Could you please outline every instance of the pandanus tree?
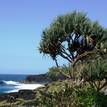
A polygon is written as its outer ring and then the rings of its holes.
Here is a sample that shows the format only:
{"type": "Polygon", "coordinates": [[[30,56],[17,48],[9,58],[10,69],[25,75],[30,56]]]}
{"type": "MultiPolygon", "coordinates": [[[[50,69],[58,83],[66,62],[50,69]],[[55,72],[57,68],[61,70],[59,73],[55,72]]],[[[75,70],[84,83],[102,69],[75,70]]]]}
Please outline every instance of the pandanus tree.
{"type": "MultiPolygon", "coordinates": [[[[69,100],[72,97],[77,99],[76,102],[79,101],[79,104],[83,107],[90,107],[93,105],[95,105],[95,107],[106,107],[104,105],[107,98],[102,92],[107,85],[107,36],[107,29],[103,28],[98,22],[94,22],[89,19],[84,13],[80,12],[75,12],[67,14],[66,15],[58,16],[50,25],[50,26],[43,31],[42,36],[40,43],[39,49],[41,54],[42,53],[48,55],[56,62],[56,63],[58,67],[57,59],[58,55],[72,63],[69,68],[65,67],[61,69],[61,67],[57,68],[58,69],[51,69],[54,73],[54,70],[57,71],[55,72],[60,71],[64,74],[65,70],[69,76],[66,77],[70,77],[75,81],[70,81],[70,86],[72,87],[73,91],[71,90],[67,90],[70,88],[65,88],[64,93],[58,93],[54,94],[53,100],[49,98],[49,101],[57,101],[53,103],[56,104],[58,100],[58,105],[61,100],[57,98],[61,95],[62,100],[63,98],[68,98],[67,100],[62,101],[62,105],[64,101],[65,101],[67,102],[64,104],[70,103],[69,100]],[[73,48],[69,49],[69,45],[64,44],[66,43],[69,44],[67,40],[69,34],[75,33],[74,32],[80,36],[82,35],[85,38],[92,38],[94,41],[94,48],[91,50],[85,49],[82,53],[77,50],[83,50],[83,47],[77,47],[75,49],[73,44],[73,48]],[[71,94],[65,94],[66,92],[68,93],[68,91],[73,93],[71,94]],[[100,106],[96,106],[97,105],[102,105],[100,106]],[[77,60],[81,60],[80,62],[77,60]],[[102,97],[103,95],[103,99],[102,101],[102,97]],[[75,96],[70,96],[73,95],[75,96]]],[[[76,106],[79,107],[81,106],[76,106]]]]}
{"type": "MultiPolygon", "coordinates": [[[[66,39],[68,34],[72,34],[73,32],[78,33],[79,36],[83,35],[86,39],[86,37],[91,37],[93,38],[95,42],[94,47],[95,47],[99,49],[103,46],[101,44],[105,45],[106,44],[105,41],[107,38],[107,30],[101,26],[98,22],[94,22],[89,19],[86,14],[82,13],[83,12],[79,12],[73,11],[75,12],[71,13],[65,15],[59,16],[51,23],[49,27],[43,30],[39,48],[41,54],[42,53],[51,56],[52,59],[55,60],[55,61],[58,67],[57,58],[57,56],[60,56],[65,59],[69,61],[69,62],[73,62],[75,58],[79,55],[81,54],[77,52],[78,48],[73,49],[69,49],[68,45],[63,44],[68,42],[66,39]],[[77,54],[74,53],[76,52],[77,54]]],[[[81,48],[80,46],[79,48],[81,48]]]]}

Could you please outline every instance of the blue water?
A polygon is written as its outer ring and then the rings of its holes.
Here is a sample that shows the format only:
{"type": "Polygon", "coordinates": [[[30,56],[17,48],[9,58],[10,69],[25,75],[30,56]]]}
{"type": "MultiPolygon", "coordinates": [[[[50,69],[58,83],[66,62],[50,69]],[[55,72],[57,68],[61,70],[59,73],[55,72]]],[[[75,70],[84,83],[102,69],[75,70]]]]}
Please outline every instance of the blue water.
{"type": "Polygon", "coordinates": [[[13,75],[9,74],[0,74],[0,94],[9,92],[10,91],[14,90],[16,85],[18,85],[19,81],[21,81],[26,80],[24,79],[28,76],[26,75],[17,75],[13,74],[15,75],[11,74],[13,75]]]}
{"type": "Polygon", "coordinates": [[[25,80],[25,79],[27,75],[14,74],[0,74],[0,80],[11,81],[9,80],[16,81],[25,80]]]}

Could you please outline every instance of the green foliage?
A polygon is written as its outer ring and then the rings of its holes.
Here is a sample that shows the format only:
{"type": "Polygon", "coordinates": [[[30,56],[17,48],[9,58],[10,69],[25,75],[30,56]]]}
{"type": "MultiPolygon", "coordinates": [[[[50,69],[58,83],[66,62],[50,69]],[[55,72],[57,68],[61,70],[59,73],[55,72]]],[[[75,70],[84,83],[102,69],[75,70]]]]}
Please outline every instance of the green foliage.
{"type": "Polygon", "coordinates": [[[107,101],[107,97],[104,92],[104,88],[107,87],[107,63],[106,59],[98,59],[94,60],[90,62],[86,63],[86,61],[83,65],[85,66],[83,66],[83,70],[79,72],[81,72],[81,77],[84,81],[84,85],[85,84],[87,85],[81,89],[78,89],[77,92],[77,99],[79,99],[79,103],[85,106],[86,107],[92,107],[90,106],[95,105],[95,107],[106,107],[107,101]],[[88,84],[88,89],[87,87],[88,84]]]}
{"type": "Polygon", "coordinates": [[[94,89],[90,88],[85,88],[87,89],[81,88],[83,89],[78,89],[76,92],[76,96],[78,100],[79,105],[81,105],[83,107],[92,107],[94,105],[96,97],[96,91],[94,89]]]}
{"type": "MultiPolygon", "coordinates": [[[[68,82],[69,84],[69,88],[68,86],[64,86],[63,89],[62,89],[58,91],[50,91],[51,96],[52,94],[51,98],[47,96],[42,95],[42,100],[47,100],[47,102],[45,102],[45,105],[49,104],[49,106],[55,107],[53,106],[60,107],[62,106],[69,107],[72,105],[74,107],[93,107],[91,106],[95,105],[95,107],[106,107],[107,101],[107,96],[104,94],[105,93],[100,91],[103,89],[103,91],[105,86],[106,88],[107,84],[106,78],[107,74],[107,64],[106,59],[98,58],[98,59],[90,61],[90,62],[85,61],[84,63],[78,63],[73,69],[72,65],[67,66],[63,66],[61,72],[67,73],[69,76],[69,70],[73,78],[74,75],[74,78],[68,82]],[[69,100],[72,96],[73,100],[69,100]],[[83,81],[80,80],[82,79],[83,81]],[[60,102],[62,103],[57,103],[60,102]]],[[[43,102],[42,104],[44,104],[43,102]]],[[[55,86],[56,88],[56,85],[55,86]]]]}
{"type": "Polygon", "coordinates": [[[54,67],[52,67],[52,69],[51,67],[47,73],[48,76],[54,81],[58,80],[62,75],[61,76],[60,68],[54,67]]]}
{"type": "Polygon", "coordinates": [[[82,89],[78,89],[76,93],[79,105],[83,107],[93,107],[91,106],[95,105],[95,107],[107,107],[106,105],[107,103],[107,96],[103,93],[105,92],[99,92],[95,90],[92,88],[86,88],[84,89],[83,87],[82,89]]]}
{"type": "Polygon", "coordinates": [[[75,97],[74,94],[75,96],[74,92],[74,88],[68,86],[68,84],[64,84],[62,89],[61,85],[60,84],[61,89],[59,91],[55,91],[51,92],[53,91],[50,92],[48,91],[44,93],[45,92],[41,92],[40,101],[40,103],[39,104],[44,107],[76,107],[77,103],[76,105],[75,97]]]}
{"type": "Polygon", "coordinates": [[[40,95],[38,99],[36,101],[38,100],[38,107],[42,107],[40,106],[47,107],[92,107],[93,105],[97,105],[94,107],[106,107],[107,100],[107,96],[105,95],[104,94],[104,93],[96,91],[95,89],[90,87],[90,86],[85,85],[81,85],[79,86],[72,81],[73,82],[67,81],[66,83],[64,80],[62,84],[61,82],[58,86],[57,82],[48,86],[48,89],[44,91],[45,90],[40,91],[40,95]],[[57,90],[55,89],[52,88],[57,88],[57,90]]]}
{"type": "MultiPolygon", "coordinates": [[[[72,65],[73,64],[68,64],[70,65],[65,66],[67,65],[64,65],[60,67],[53,67],[49,68],[49,72],[48,70],[47,75],[54,81],[59,80],[63,79],[61,80],[66,79],[71,79],[78,78],[80,74],[79,70],[76,68],[75,67],[75,71],[74,73],[74,69],[72,65]]],[[[80,69],[80,68],[79,67],[79,69],[80,69]]]]}
{"type": "Polygon", "coordinates": [[[107,97],[102,91],[101,93],[97,93],[96,98],[96,99],[95,103],[96,107],[107,107],[107,97]]]}
{"type": "Polygon", "coordinates": [[[48,76],[54,81],[59,80],[63,80],[69,78],[67,79],[75,77],[74,76],[74,75],[72,71],[72,66],[70,63],[68,66],[64,65],[61,67],[51,67],[47,73],[48,76]]]}
{"type": "Polygon", "coordinates": [[[81,74],[82,77],[91,81],[96,80],[102,80],[107,78],[107,65],[106,61],[103,60],[105,59],[96,59],[98,60],[94,60],[93,62],[86,64],[85,65],[82,73],[81,74]]]}
{"type": "Polygon", "coordinates": [[[96,43],[96,47],[99,47],[101,43],[105,44],[105,42],[107,39],[107,30],[102,27],[98,22],[94,22],[89,19],[86,15],[87,14],[81,13],[83,12],[78,12],[74,11],[74,12],[65,15],[59,16],[57,17],[56,20],[53,21],[50,26],[43,31],[41,40],[39,48],[41,54],[42,53],[48,55],[50,55],[51,56],[53,60],[55,60],[57,56],[61,56],[62,57],[70,62],[72,62],[72,60],[73,50],[70,50],[70,51],[66,48],[65,47],[63,44],[66,40],[66,36],[65,35],[73,32],[77,32],[79,35],[90,36],[94,38],[97,44],[96,43]]]}

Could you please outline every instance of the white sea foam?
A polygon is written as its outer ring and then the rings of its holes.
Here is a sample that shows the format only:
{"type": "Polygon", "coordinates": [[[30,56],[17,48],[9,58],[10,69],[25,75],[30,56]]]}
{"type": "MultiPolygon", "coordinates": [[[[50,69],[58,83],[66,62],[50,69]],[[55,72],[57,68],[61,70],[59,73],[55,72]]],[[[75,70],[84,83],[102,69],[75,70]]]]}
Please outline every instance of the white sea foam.
{"type": "Polygon", "coordinates": [[[33,90],[40,87],[44,87],[44,85],[40,84],[26,84],[13,81],[4,81],[6,84],[11,85],[15,85],[13,90],[7,91],[6,92],[6,93],[17,92],[20,90],[24,90],[22,89],[29,90],[33,90]]]}
{"type": "Polygon", "coordinates": [[[17,89],[13,89],[15,90],[5,91],[5,93],[9,93],[18,92],[20,90],[17,89]]]}
{"type": "Polygon", "coordinates": [[[39,87],[43,87],[43,85],[39,84],[19,84],[21,85],[15,86],[15,88],[20,90],[23,89],[28,89],[33,90],[39,87]]]}
{"type": "Polygon", "coordinates": [[[3,80],[4,83],[8,85],[20,85],[20,83],[19,82],[11,81],[7,81],[3,80]]]}

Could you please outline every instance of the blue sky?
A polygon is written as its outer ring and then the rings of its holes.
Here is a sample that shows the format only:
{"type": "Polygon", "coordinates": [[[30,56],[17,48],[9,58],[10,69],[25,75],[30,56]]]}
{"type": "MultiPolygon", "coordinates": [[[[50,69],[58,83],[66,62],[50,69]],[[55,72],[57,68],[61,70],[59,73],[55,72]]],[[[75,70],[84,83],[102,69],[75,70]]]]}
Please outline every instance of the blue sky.
{"type": "MultiPolygon", "coordinates": [[[[25,74],[35,74],[43,73],[47,72],[48,68],[53,66],[56,64],[48,57],[44,57],[40,54],[39,53],[38,48],[41,37],[42,30],[46,27],[59,15],[65,14],[74,10],[86,12],[89,17],[93,20],[97,20],[102,26],[107,27],[107,16],[106,12],[107,8],[107,1],[105,0],[0,0],[0,73],[5,73],[10,74],[8,73],[25,74]]],[[[62,61],[59,62],[62,64],[62,61]]]]}

